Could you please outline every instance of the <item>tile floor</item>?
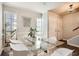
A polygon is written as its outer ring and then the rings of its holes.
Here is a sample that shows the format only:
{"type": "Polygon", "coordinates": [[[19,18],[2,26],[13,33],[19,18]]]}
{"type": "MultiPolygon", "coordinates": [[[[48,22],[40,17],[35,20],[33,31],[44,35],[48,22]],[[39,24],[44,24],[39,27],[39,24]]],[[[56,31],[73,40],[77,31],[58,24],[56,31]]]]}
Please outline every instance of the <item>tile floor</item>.
{"type": "MultiPolygon", "coordinates": [[[[71,55],[75,56],[79,56],[79,48],[68,45],[67,45],[66,41],[65,43],[59,46],[57,46],[57,48],[61,48],[61,47],[70,49],[74,50],[73,54],[71,55]]],[[[3,51],[2,52],[1,56],[11,56],[10,53],[11,52],[10,47],[5,47],[3,51]]]]}

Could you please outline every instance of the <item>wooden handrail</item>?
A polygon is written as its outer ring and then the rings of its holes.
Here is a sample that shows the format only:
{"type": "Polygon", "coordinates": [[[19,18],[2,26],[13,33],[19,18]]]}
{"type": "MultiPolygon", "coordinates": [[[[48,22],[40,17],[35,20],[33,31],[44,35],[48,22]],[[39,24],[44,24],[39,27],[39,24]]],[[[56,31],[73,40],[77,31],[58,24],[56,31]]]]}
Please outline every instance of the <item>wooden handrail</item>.
{"type": "Polygon", "coordinates": [[[75,27],[77,28],[73,29],[74,32],[76,30],[79,29],[79,27],[75,27]]]}

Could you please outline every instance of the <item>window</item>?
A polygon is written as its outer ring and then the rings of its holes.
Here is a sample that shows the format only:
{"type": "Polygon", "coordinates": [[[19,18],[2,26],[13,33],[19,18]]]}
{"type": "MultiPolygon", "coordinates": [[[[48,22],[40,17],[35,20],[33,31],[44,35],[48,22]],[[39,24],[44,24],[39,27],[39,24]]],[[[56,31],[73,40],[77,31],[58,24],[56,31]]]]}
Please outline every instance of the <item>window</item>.
{"type": "Polygon", "coordinates": [[[6,24],[6,31],[10,31],[10,32],[15,30],[16,28],[16,15],[13,13],[9,12],[5,12],[5,16],[6,22],[5,20],[6,24]]]}
{"type": "Polygon", "coordinates": [[[5,32],[6,40],[8,43],[8,39],[16,39],[16,28],[17,30],[16,24],[17,26],[16,19],[16,14],[12,12],[5,11],[4,13],[5,19],[5,32]]]}

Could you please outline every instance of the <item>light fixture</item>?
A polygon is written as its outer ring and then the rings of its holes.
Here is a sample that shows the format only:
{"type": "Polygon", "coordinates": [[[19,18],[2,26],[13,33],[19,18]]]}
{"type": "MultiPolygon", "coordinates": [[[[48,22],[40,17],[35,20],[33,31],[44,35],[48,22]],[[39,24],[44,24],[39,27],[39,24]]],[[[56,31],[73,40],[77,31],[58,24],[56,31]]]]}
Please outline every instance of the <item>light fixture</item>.
{"type": "Polygon", "coordinates": [[[69,13],[73,12],[73,4],[70,4],[69,7],[68,12],[71,12],[69,13]]]}
{"type": "Polygon", "coordinates": [[[69,6],[71,10],[73,6],[73,5],[74,4],[70,4],[69,6]]]}

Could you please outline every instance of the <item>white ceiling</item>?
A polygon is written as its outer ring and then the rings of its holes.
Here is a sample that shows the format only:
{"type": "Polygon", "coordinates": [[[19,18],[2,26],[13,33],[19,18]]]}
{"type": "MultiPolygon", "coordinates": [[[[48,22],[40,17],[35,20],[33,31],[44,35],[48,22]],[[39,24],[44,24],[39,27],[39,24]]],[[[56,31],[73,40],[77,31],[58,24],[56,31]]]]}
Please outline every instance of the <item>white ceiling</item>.
{"type": "Polygon", "coordinates": [[[64,4],[63,2],[6,2],[8,3],[3,3],[6,5],[15,7],[20,8],[24,9],[22,8],[27,9],[37,12],[42,13],[43,13],[47,11],[48,10],[55,9],[55,8],[64,4]]]}

